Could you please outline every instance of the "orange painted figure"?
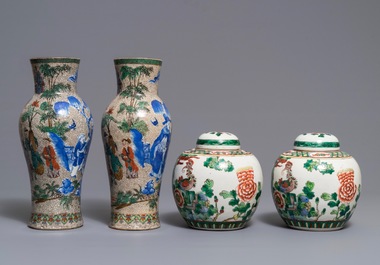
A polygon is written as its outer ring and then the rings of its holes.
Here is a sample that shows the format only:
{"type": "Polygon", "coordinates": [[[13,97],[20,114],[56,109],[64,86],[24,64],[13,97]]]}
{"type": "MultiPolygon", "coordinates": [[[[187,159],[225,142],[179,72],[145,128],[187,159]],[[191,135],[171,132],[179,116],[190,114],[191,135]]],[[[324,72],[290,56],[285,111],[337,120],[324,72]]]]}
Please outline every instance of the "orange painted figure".
{"type": "Polygon", "coordinates": [[[127,171],[127,178],[137,178],[138,176],[138,167],[135,162],[134,159],[134,155],[133,150],[130,145],[131,144],[131,140],[129,138],[127,139],[123,139],[122,142],[123,147],[121,157],[125,164],[127,171]]]}
{"type": "Polygon", "coordinates": [[[51,146],[50,141],[51,143],[50,139],[46,138],[43,139],[47,142],[45,143],[47,143],[43,150],[43,157],[45,160],[46,165],[50,173],[50,177],[58,177],[58,175],[54,173],[54,172],[59,170],[60,168],[59,164],[58,164],[56,159],[57,157],[53,147],[51,146]]]}

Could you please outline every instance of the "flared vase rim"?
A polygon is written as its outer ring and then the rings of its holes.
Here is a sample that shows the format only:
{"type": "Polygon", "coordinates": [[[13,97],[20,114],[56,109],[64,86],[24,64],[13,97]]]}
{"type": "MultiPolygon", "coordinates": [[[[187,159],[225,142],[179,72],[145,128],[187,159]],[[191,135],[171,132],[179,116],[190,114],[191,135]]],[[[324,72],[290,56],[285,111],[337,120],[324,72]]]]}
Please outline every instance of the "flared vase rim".
{"type": "Polygon", "coordinates": [[[119,58],[115,58],[114,61],[115,65],[124,64],[149,64],[162,66],[162,59],[149,57],[117,57],[119,58]]]}
{"type": "Polygon", "coordinates": [[[78,63],[79,65],[80,59],[81,58],[73,57],[61,57],[57,56],[59,57],[34,57],[30,58],[30,62],[33,63],[78,63]]]}

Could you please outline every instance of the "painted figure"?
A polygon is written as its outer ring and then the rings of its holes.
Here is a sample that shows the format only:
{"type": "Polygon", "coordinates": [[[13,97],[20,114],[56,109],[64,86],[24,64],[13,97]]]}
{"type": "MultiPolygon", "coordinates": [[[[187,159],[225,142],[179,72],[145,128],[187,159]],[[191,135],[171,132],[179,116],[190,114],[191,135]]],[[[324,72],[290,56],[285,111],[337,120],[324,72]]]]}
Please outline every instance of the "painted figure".
{"type": "Polygon", "coordinates": [[[121,180],[123,176],[122,171],[122,165],[119,160],[116,154],[117,150],[117,146],[114,140],[113,139],[112,135],[109,135],[105,137],[107,137],[107,141],[105,143],[105,147],[107,159],[109,160],[109,171],[111,177],[112,175],[112,180],[113,184],[116,184],[115,178],[117,180],[121,180]]]}
{"type": "Polygon", "coordinates": [[[85,158],[86,156],[86,150],[87,142],[84,135],[82,134],[78,136],[78,141],[74,149],[73,156],[74,154],[74,156],[71,173],[71,177],[73,177],[75,178],[79,170],[80,171],[81,171],[83,167],[85,158]]]}
{"type": "Polygon", "coordinates": [[[123,139],[122,141],[123,147],[121,157],[124,162],[125,162],[126,172],[126,177],[129,178],[137,178],[138,176],[138,168],[134,160],[134,154],[133,150],[130,145],[131,145],[131,141],[128,137],[128,139],[123,139]]]}
{"type": "Polygon", "coordinates": [[[56,152],[55,152],[53,147],[51,144],[51,140],[48,138],[44,138],[44,140],[45,146],[43,150],[42,155],[45,160],[45,163],[48,170],[48,175],[50,178],[54,178],[59,177],[59,171],[60,167],[56,160],[57,158],[56,152]]]}
{"type": "Polygon", "coordinates": [[[37,175],[41,175],[45,172],[44,171],[43,161],[37,149],[38,147],[38,142],[32,130],[29,130],[25,129],[25,133],[26,133],[24,145],[25,150],[29,151],[30,153],[29,152],[31,159],[31,163],[30,165],[32,173],[36,174],[37,175]]]}

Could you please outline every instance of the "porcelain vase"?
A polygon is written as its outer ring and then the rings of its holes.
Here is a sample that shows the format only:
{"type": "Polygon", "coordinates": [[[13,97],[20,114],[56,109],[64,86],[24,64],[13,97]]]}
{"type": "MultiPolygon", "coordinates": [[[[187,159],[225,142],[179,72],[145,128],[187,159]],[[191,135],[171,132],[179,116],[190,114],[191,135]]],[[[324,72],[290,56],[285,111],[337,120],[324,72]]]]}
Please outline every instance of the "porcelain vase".
{"type": "Polygon", "coordinates": [[[111,215],[110,228],[125,230],[148,230],[160,227],[158,209],[160,186],[171,134],[171,121],[169,113],[164,103],[158,96],[157,91],[162,61],[158,59],[140,58],[126,58],[114,60],[118,85],[117,95],[107,108],[102,120],[102,133],[111,193],[111,215]]]}
{"type": "Polygon", "coordinates": [[[340,144],[338,140],[334,135],[325,133],[306,133],[298,136],[295,141],[293,149],[281,154],[275,163],[272,175],[272,194],[277,210],[281,217],[289,227],[305,230],[322,231],[337,230],[342,228],[351,217],[357,205],[361,189],[361,172],[358,164],[352,156],[347,153],[340,150],[340,144]]]}
{"type": "Polygon", "coordinates": [[[31,60],[34,77],[35,93],[32,98],[26,105],[21,114],[19,122],[20,136],[28,168],[31,185],[32,201],[32,212],[29,224],[31,228],[56,230],[76,228],[83,225],[81,210],[81,196],[82,180],[87,156],[92,138],[93,120],[89,108],[76,92],[78,73],[79,59],[73,58],[37,58],[31,60]]]}
{"type": "Polygon", "coordinates": [[[196,148],[183,152],[178,158],[173,173],[173,193],[176,204],[181,215],[191,228],[210,230],[233,230],[243,228],[251,218],[257,207],[261,194],[263,179],[261,167],[258,160],[253,154],[240,149],[240,141],[235,135],[225,132],[209,132],[203,134],[198,138],[196,148]]]}

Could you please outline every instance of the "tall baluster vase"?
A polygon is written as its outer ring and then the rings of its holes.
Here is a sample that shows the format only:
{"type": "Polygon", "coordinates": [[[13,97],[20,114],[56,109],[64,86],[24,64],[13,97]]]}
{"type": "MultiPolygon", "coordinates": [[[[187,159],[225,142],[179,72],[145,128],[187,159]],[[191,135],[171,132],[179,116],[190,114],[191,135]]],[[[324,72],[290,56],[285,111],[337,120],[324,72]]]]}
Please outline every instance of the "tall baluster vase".
{"type": "Polygon", "coordinates": [[[158,212],[158,203],[161,181],[171,134],[171,121],[169,113],[164,103],[158,96],[157,91],[162,61],[157,59],[139,58],[127,58],[114,60],[118,85],[117,96],[107,108],[102,120],[102,133],[109,178],[111,194],[111,221],[109,226],[114,229],[127,230],[148,230],[160,227],[158,212]]]}
{"type": "Polygon", "coordinates": [[[76,86],[78,74],[79,59],[57,57],[55,58],[36,58],[31,60],[34,77],[35,93],[22,111],[19,122],[19,132],[29,172],[32,197],[32,211],[29,226],[36,229],[57,230],[77,228],[83,225],[80,202],[83,175],[87,156],[92,138],[93,126],[93,120],[89,108],[76,92],[76,86]]]}

